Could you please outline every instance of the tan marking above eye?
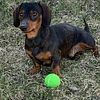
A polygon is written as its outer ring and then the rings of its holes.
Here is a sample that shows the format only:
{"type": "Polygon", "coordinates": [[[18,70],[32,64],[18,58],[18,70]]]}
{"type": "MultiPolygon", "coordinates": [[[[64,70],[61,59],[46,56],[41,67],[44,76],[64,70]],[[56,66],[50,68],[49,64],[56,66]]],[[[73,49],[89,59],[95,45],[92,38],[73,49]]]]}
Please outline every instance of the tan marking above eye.
{"type": "Polygon", "coordinates": [[[20,10],[19,14],[23,14],[24,12],[24,10],[20,10]]]}
{"type": "Polygon", "coordinates": [[[18,14],[21,16],[23,16],[23,13],[18,14]]]}

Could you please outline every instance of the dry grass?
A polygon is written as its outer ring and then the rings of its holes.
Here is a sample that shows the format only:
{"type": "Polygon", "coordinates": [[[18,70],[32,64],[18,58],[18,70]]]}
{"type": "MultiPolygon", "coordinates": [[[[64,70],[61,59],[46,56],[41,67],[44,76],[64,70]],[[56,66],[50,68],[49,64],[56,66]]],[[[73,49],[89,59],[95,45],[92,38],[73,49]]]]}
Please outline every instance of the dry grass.
{"type": "MultiPolygon", "coordinates": [[[[40,73],[33,75],[28,75],[26,74],[27,70],[33,66],[33,64],[31,60],[26,56],[24,48],[24,36],[19,29],[14,28],[11,24],[8,23],[8,26],[4,27],[4,25],[0,30],[0,100],[100,100],[100,57],[95,58],[90,52],[86,52],[78,61],[63,59],[61,63],[62,68],[62,72],[64,76],[65,77],[61,79],[61,84],[58,88],[50,89],[44,86],[44,78],[47,73],[45,72],[50,69],[45,66],[44,66],[42,71],[40,73]]],[[[91,16],[89,21],[88,19],[88,21],[93,30],[93,35],[99,46],[100,48],[100,33],[95,33],[100,31],[100,20],[94,19],[91,16]]],[[[76,17],[72,16],[73,17],[69,17],[66,15],[67,16],[63,16],[63,21],[72,22],[72,24],[77,24],[82,26],[82,23],[80,19],[76,17]]],[[[54,16],[52,23],[57,23],[62,21],[59,16],[55,17],[54,16]]]]}

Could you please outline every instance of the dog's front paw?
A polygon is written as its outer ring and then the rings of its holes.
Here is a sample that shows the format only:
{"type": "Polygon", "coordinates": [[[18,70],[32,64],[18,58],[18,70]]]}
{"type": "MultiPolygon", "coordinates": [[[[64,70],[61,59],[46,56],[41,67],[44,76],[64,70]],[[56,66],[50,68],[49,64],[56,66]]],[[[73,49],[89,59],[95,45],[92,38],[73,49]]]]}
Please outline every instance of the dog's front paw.
{"type": "Polygon", "coordinates": [[[63,76],[60,71],[60,66],[55,66],[57,67],[53,68],[52,72],[56,74],[60,77],[64,77],[63,76]]]}

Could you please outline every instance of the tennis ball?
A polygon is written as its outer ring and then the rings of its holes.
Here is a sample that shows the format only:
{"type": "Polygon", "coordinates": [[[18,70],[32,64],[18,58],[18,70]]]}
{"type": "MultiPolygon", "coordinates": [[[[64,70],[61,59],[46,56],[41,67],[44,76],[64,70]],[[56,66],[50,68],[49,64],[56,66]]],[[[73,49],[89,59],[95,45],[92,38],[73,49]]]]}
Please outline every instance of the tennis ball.
{"type": "Polygon", "coordinates": [[[50,74],[46,76],[44,81],[46,81],[44,83],[47,87],[54,88],[60,85],[61,81],[58,75],[54,74],[50,74]]]}

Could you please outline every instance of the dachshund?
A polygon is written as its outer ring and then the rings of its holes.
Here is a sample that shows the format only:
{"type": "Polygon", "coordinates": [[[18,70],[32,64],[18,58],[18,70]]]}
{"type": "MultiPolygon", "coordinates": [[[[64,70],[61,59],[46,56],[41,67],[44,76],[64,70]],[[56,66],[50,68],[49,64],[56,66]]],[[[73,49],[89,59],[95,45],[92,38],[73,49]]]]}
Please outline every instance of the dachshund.
{"type": "Polygon", "coordinates": [[[84,18],[85,28],[83,29],[76,26],[71,25],[67,23],[61,23],[54,25],[50,25],[51,19],[51,11],[46,4],[40,3],[41,2],[27,3],[28,2],[20,4],[14,11],[13,14],[13,22],[14,26],[20,28],[21,30],[25,35],[25,50],[29,57],[33,60],[34,66],[29,72],[32,74],[37,73],[40,71],[42,66],[44,65],[48,66],[48,65],[52,67],[52,73],[54,73],[60,76],[62,76],[62,75],[60,71],[60,62],[63,57],[68,58],[66,57],[73,59],[74,57],[74,59],[81,53],[82,53],[87,50],[91,50],[94,55],[94,56],[98,55],[98,47],[97,47],[94,39],[91,35],[88,25],[84,18]]]}

